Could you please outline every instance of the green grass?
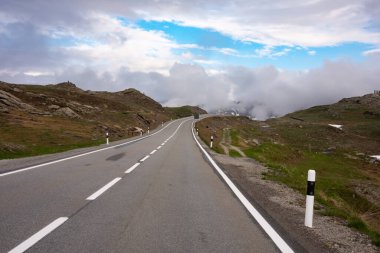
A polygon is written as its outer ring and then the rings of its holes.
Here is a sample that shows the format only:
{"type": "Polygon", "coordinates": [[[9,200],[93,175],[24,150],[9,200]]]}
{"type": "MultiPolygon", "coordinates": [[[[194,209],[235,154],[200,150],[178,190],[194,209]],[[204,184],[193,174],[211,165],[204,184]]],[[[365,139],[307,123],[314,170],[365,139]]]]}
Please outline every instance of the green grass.
{"type": "MultiPolygon", "coordinates": [[[[13,123],[5,122],[0,127],[1,131],[0,154],[0,159],[11,159],[31,156],[56,153],[78,148],[96,146],[102,143],[105,143],[105,139],[102,134],[94,130],[94,125],[82,120],[69,120],[51,117],[47,117],[45,118],[41,118],[40,121],[34,121],[30,120],[20,125],[16,125],[13,123]]],[[[116,135],[112,138],[116,140],[116,135]]]]}
{"type": "Polygon", "coordinates": [[[239,135],[238,130],[234,129],[232,129],[228,132],[230,132],[231,140],[231,144],[234,146],[238,146],[239,144],[239,135]]]}
{"type": "Polygon", "coordinates": [[[348,159],[338,152],[334,155],[327,155],[323,154],[297,150],[290,147],[283,146],[270,143],[266,143],[258,146],[249,148],[244,150],[246,155],[259,161],[271,168],[269,172],[265,174],[265,179],[268,179],[281,182],[297,190],[302,193],[306,193],[306,183],[307,173],[310,168],[316,170],[316,201],[324,205],[325,207],[323,214],[340,217],[346,219],[352,227],[370,236],[374,244],[380,245],[380,234],[370,228],[359,217],[364,214],[369,212],[373,213],[380,212],[380,207],[372,203],[365,198],[355,193],[351,188],[352,181],[361,180],[365,180],[366,176],[359,172],[357,168],[360,164],[360,162],[348,159]]]}
{"type": "MultiPolygon", "coordinates": [[[[268,120],[264,122],[253,121],[240,117],[216,117],[204,119],[197,123],[200,130],[200,137],[205,136],[204,140],[208,141],[210,134],[215,133],[219,136],[223,136],[223,129],[229,129],[232,144],[242,150],[247,156],[255,159],[270,168],[263,178],[283,183],[305,195],[307,184],[307,173],[310,168],[317,171],[316,192],[316,200],[321,206],[317,211],[323,215],[340,217],[346,220],[350,227],[369,235],[375,245],[380,245],[380,204],[368,196],[365,191],[372,191],[367,186],[380,187],[379,165],[369,163],[363,156],[357,155],[357,153],[374,154],[380,150],[380,128],[379,119],[373,116],[370,117],[362,113],[366,110],[362,105],[345,105],[334,106],[319,106],[281,118],[268,120]],[[344,131],[339,131],[327,125],[330,123],[343,124],[344,131]],[[359,194],[356,191],[358,186],[365,190],[359,194]]],[[[214,144],[217,146],[221,138],[217,138],[214,144]]],[[[238,155],[233,151],[227,155],[233,156],[238,155]]]]}
{"type": "Polygon", "coordinates": [[[165,109],[171,116],[171,117],[175,118],[179,118],[192,116],[196,113],[200,113],[198,112],[197,112],[195,107],[187,106],[183,106],[179,107],[165,107],[165,109]]]}
{"type": "Polygon", "coordinates": [[[52,145],[48,146],[46,145],[29,147],[23,150],[14,151],[12,152],[0,150],[0,159],[12,159],[24,157],[40,155],[57,153],[66,151],[74,149],[87,147],[96,146],[105,143],[105,141],[103,140],[98,140],[96,141],[90,141],[84,142],[74,143],[63,145],[52,145]]]}
{"type": "Polygon", "coordinates": [[[240,153],[235,150],[231,149],[229,151],[229,156],[234,157],[242,157],[240,153]]]}
{"type": "Polygon", "coordinates": [[[212,150],[213,150],[218,153],[220,154],[224,154],[224,151],[220,146],[216,145],[214,146],[213,146],[212,150]]]}

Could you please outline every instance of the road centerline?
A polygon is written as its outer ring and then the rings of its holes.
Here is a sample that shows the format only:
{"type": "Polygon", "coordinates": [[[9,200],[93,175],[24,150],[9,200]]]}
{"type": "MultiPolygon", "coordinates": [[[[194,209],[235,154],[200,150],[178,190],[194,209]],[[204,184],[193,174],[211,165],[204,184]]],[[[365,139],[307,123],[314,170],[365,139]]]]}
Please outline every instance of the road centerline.
{"type": "Polygon", "coordinates": [[[63,224],[64,222],[68,220],[68,217],[60,217],[55,220],[43,228],[33,235],[7,253],[21,253],[26,251],[27,250],[47,235],[63,224]]]}
{"type": "Polygon", "coordinates": [[[94,200],[110,188],[120,180],[123,178],[120,177],[118,177],[116,178],[111,181],[94,193],[87,198],[85,199],[88,200],[94,200]]]}
{"type": "Polygon", "coordinates": [[[150,155],[146,155],[145,157],[140,160],[140,162],[144,162],[146,160],[150,157],[150,155]]]}
{"type": "Polygon", "coordinates": [[[126,174],[130,173],[142,163],[139,162],[135,164],[127,170],[125,172],[126,174]]]}

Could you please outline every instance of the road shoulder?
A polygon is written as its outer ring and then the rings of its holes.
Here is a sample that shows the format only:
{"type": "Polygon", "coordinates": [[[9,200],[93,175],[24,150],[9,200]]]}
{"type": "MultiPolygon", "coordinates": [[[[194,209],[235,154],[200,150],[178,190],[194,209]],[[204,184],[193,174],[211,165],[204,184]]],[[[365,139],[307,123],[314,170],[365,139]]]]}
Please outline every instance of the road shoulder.
{"type": "MultiPolygon", "coordinates": [[[[226,174],[239,188],[246,196],[249,199],[257,205],[259,209],[263,210],[266,217],[279,232],[285,233],[290,241],[299,245],[292,245],[296,251],[317,252],[368,252],[373,253],[378,252],[376,246],[372,245],[370,240],[367,236],[355,231],[348,227],[344,220],[337,218],[320,215],[317,210],[314,219],[314,227],[311,229],[304,227],[305,196],[284,185],[271,181],[263,179],[263,174],[269,169],[252,159],[248,158],[234,158],[216,153],[212,151],[201,141],[202,145],[218,164],[226,174]]],[[[316,205],[316,209],[321,208],[316,205]]]]}

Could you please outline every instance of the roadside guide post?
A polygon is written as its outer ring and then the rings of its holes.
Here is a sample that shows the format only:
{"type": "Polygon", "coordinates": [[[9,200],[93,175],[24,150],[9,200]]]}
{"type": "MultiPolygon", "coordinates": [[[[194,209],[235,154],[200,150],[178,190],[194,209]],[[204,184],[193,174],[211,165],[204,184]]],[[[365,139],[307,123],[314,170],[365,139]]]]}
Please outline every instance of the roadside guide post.
{"type": "Polygon", "coordinates": [[[109,142],[109,134],[110,133],[106,132],[106,143],[108,146],[109,142]]]}
{"type": "Polygon", "coordinates": [[[306,202],[305,221],[305,226],[312,228],[313,220],[314,199],[314,194],[315,182],[316,174],[315,170],[309,170],[308,172],[307,191],[306,202]]]}
{"type": "Polygon", "coordinates": [[[212,134],[211,137],[210,148],[214,147],[213,146],[213,138],[214,138],[212,134]]]}

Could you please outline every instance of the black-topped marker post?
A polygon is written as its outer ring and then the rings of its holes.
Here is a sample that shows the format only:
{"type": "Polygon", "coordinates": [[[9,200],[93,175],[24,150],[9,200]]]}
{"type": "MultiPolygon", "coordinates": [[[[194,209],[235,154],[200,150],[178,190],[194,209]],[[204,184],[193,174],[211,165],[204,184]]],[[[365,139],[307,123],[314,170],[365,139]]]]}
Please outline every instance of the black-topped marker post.
{"type": "Polygon", "coordinates": [[[214,138],[212,134],[211,137],[210,148],[214,147],[213,146],[213,138],[214,138]]]}
{"type": "Polygon", "coordinates": [[[106,132],[106,143],[108,146],[109,142],[109,134],[110,133],[106,132]]]}
{"type": "Polygon", "coordinates": [[[313,220],[314,199],[314,194],[315,182],[316,174],[315,170],[309,170],[308,173],[307,190],[306,203],[305,222],[305,226],[312,228],[313,220]]]}

